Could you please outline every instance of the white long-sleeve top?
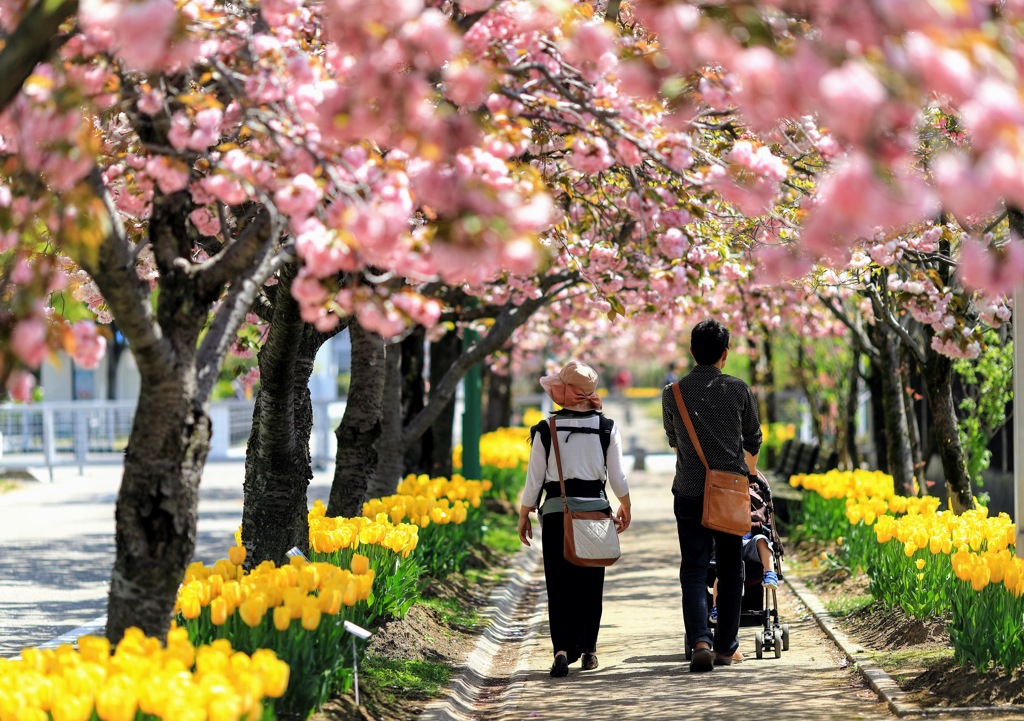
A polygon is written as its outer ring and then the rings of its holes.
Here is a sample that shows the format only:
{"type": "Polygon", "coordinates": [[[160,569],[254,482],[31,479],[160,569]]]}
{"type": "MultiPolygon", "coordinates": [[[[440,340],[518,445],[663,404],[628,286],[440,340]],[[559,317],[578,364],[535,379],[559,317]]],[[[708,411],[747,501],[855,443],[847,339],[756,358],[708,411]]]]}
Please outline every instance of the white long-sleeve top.
{"type": "MultiPolygon", "coordinates": [[[[624,470],[621,440],[617,424],[613,426],[607,456],[607,471],[599,434],[579,433],[569,435],[573,428],[599,428],[600,416],[596,412],[590,415],[556,415],[556,425],[564,479],[575,479],[603,484],[606,480],[612,494],[619,498],[629,494],[628,485],[624,470]]],[[[527,471],[527,477],[521,503],[526,507],[535,508],[544,482],[557,482],[559,478],[553,443],[549,453],[545,454],[544,444],[535,436],[527,471]]],[[[608,507],[607,502],[598,498],[571,497],[567,497],[571,510],[596,510],[608,507]]],[[[562,505],[560,495],[545,499],[541,513],[562,512],[562,505]]]]}

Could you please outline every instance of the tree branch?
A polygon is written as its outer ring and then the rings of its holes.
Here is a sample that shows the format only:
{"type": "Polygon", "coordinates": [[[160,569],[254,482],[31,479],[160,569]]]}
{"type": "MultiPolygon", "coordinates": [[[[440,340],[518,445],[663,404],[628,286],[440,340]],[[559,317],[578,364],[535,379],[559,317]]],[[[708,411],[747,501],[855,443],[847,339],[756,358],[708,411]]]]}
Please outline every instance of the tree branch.
{"type": "Polygon", "coordinates": [[[876,363],[880,361],[879,351],[875,347],[859,325],[855,324],[843,308],[835,303],[833,298],[823,296],[819,291],[815,294],[837,319],[847,327],[853,335],[856,342],[864,353],[868,355],[871,360],[876,363]]]}
{"type": "MultiPolygon", "coordinates": [[[[232,282],[225,299],[216,313],[212,322],[198,349],[197,358],[199,398],[208,398],[217,379],[221,365],[235,339],[237,331],[268,278],[294,259],[290,249],[282,249],[274,254],[273,247],[277,239],[277,234],[268,232],[262,247],[263,256],[260,262],[256,263],[232,282]]],[[[268,223],[267,228],[272,228],[274,224],[268,223]]]]}
{"type": "Polygon", "coordinates": [[[155,319],[148,283],[140,278],[136,270],[134,245],[128,238],[119,214],[104,184],[99,168],[95,166],[88,176],[88,183],[96,197],[103,204],[110,227],[105,238],[95,253],[77,253],[75,259],[96,283],[117,320],[118,325],[140,363],[173,363],[174,351],[155,319]]]}
{"type": "Polygon", "coordinates": [[[891,327],[904,342],[919,364],[923,367],[926,361],[924,352],[920,346],[913,338],[902,324],[893,316],[891,312],[883,303],[876,290],[868,287],[868,294],[871,300],[873,308],[877,317],[891,327]]]}
{"type": "Polygon", "coordinates": [[[421,437],[437,418],[446,404],[454,397],[459,382],[471,367],[502,347],[516,329],[526,323],[536,310],[550,300],[550,296],[543,294],[537,298],[528,299],[519,306],[508,303],[501,314],[484,336],[471,347],[465,350],[431,391],[427,404],[403,429],[400,447],[402,452],[412,443],[421,437]]]}
{"type": "Polygon", "coordinates": [[[38,64],[46,60],[63,42],[57,35],[60,26],[77,12],[79,0],[42,0],[30,8],[23,16],[16,29],[5,38],[6,42],[0,54],[0,111],[5,110],[22,89],[23,85],[38,64]]]}
{"type": "Polygon", "coordinates": [[[201,291],[217,293],[219,289],[259,262],[268,240],[276,240],[283,232],[283,221],[270,209],[263,207],[258,210],[239,236],[235,240],[224,245],[218,253],[196,267],[193,274],[199,284],[201,291]]]}

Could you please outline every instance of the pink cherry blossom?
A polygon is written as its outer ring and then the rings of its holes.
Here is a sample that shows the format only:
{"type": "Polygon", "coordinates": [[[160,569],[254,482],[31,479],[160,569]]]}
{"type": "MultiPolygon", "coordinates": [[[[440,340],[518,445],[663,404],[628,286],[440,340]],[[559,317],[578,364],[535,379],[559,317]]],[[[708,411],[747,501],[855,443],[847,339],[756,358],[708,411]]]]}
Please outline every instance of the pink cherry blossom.
{"type": "Polygon", "coordinates": [[[22,319],[15,324],[10,337],[10,347],[12,352],[27,366],[34,369],[38,367],[46,357],[49,351],[47,343],[47,323],[38,316],[33,315],[22,319]]]}
{"type": "Polygon", "coordinates": [[[215,174],[202,179],[199,184],[204,191],[227,205],[237,205],[242,203],[248,198],[248,194],[240,182],[236,179],[223,174],[215,174]]]}
{"type": "Polygon", "coordinates": [[[74,344],[71,351],[72,356],[77,364],[86,369],[94,369],[105,354],[107,341],[106,337],[98,333],[96,325],[92,322],[83,320],[74,323],[71,327],[74,344]]]}
{"type": "Polygon", "coordinates": [[[855,142],[863,139],[871,128],[877,111],[886,99],[887,94],[884,86],[866,64],[856,61],[849,61],[842,66],[825,74],[821,79],[819,89],[821,97],[824,102],[829,123],[838,135],[855,142]]]}
{"type": "Polygon", "coordinates": [[[189,179],[189,170],[182,162],[165,156],[157,156],[149,160],[146,165],[146,171],[156,182],[161,192],[167,194],[173,193],[183,189],[187,186],[189,179]]]}
{"type": "Polygon", "coordinates": [[[1008,241],[1003,247],[995,249],[967,235],[961,243],[961,260],[959,270],[960,276],[965,286],[972,289],[983,290],[988,294],[995,296],[1012,294],[1024,276],[1024,241],[1014,238],[1008,241]]]}
{"type": "Polygon", "coordinates": [[[131,68],[145,71],[158,69],[168,48],[178,12],[172,0],[137,0],[130,2],[119,2],[115,0],[85,0],[81,5],[79,19],[86,33],[109,32],[117,53],[131,68]]]}
{"type": "Polygon", "coordinates": [[[457,105],[467,107],[476,107],[482,104],[486,99],[492,79],[488,72],[480,66],[462,63],[452,63],[445,67],[442,73],[445,84],[445,91],[448,98],[457,105]]]}
{"type": "Polygon", "coordinates": [[[323,192],[316,180],[308,174],[302,174],[290,179],[275,192],[274,201],[276,208],[281,212],[293,218],[302,218],[310,214],[323,197],[323,192]]]}
{"type": "Polygon", "coordinates": [[[32,393],[36,384],[36,380],[34,375],[24,370],[19,369],[12,372],[7,380],[6,388],[12,400],[19,402],[29,402],[32,398],[32,393]]]}
{"type": "Polygon", "coordinates": [[[577,137],[573,144],[570,159],[571,166],[576,170],[586,175],[596,174],[611,167],[614,163],[614,159],[609,152],[608,143],[600,137],[587,141],[577,137]]]}

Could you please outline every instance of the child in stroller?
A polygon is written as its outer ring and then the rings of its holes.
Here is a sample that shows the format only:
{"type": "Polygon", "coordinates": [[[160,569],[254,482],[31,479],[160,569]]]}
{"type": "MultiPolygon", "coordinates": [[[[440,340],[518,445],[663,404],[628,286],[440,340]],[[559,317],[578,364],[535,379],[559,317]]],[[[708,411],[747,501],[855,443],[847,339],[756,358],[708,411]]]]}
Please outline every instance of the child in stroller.
{"type": "MultiPolygon", "coordinates": [[[[781,564],[783,549],[776,527],[770,487],[761,472],[750,478],[751,515],[752,529],[743,540],[744,579],[740,621],[740,627],[761,626],[755,633],[755,653],[759,660],[765,651],[773,651],[777,658],[788,648],[789,636],[788,624],[780,624],[777,603],[778,580],[782,577],[781,564]]],[[[708,586],[712,589],[709,600],[709,627],[714,628],[717,624],[717,577],[713,555],[708,571],[708,586]]]]}

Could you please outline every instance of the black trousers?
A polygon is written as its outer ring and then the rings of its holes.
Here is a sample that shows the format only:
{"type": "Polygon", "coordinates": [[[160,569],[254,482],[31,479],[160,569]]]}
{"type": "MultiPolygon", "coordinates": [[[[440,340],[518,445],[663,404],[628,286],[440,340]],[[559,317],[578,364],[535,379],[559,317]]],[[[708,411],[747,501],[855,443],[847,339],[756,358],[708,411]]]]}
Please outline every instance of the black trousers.
{"type": "Polygon", "coordinates": [[[741,609],[742,581],[741,537],[707,529],[701,525],[703,497],[692,498],[675,495],[674,507],[681,553],[680,578],[685,631],[690,646],[702,641],[712,644],[715,652],[724,655],[731,655],[738,649],[738,633],[741,609]],[[716,570],[718,578],[718,622],[713,640],[708,627],[707,586],[707,575],[713,543],[715,548],[716,570]]]}
{"type": "Polygon", "coordinates": [[[553,652],[566,651],[569,663],[575,662],[582,654],[595,652],[602,613],[602,602],[605,567],[583,567],[572,564],[565,560],[563,554],[563,512],[543,514],[542,521],[542,538],[545,578],[548,597],[548,616],[553,652]]]}

